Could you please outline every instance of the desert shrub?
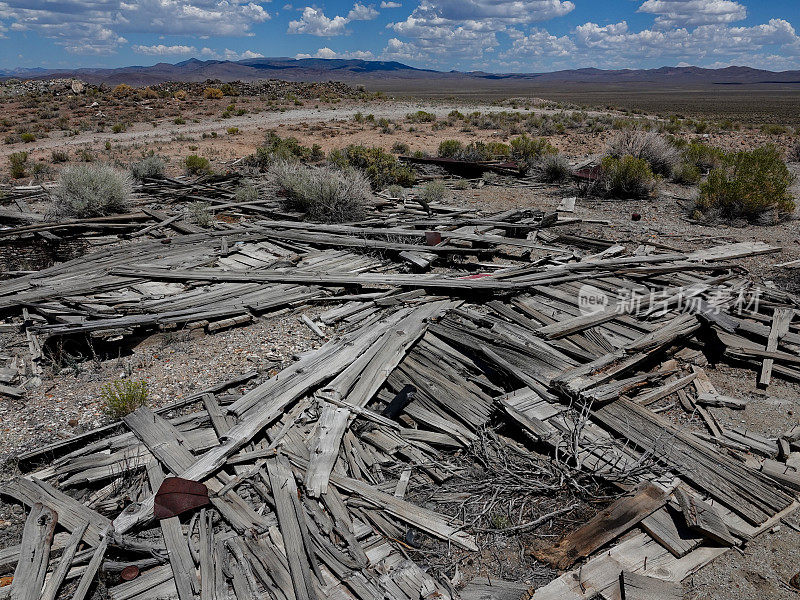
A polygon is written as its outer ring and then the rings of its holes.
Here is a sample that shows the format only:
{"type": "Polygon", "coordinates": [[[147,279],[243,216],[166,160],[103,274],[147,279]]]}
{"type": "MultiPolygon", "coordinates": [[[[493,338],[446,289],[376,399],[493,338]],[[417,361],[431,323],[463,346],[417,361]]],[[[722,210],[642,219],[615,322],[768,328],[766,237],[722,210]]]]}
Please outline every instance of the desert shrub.
{"type": "Polygon", "coordinates": [[[213,88],[209,87],[204,90],[203,94],[204,98],[209,99],[219,99],[223,98],[224,94],[222,90],[218,88],[213,88]]]}
{"type": "Polygon", "coordinates": [[[711,169],[722,165],[725,159],[725,151],[699,142],[693,142],[688,145],[684,151],[685,161],[697,167],[703,172],[707,172],[711,169]]]}
{"type": "Polygon", "coordinates": [[[601,186],[606,195],[610,197],[629,198],[644,198],[650,196],[655,189],[657,181],[649,165],[645,159],[627,155],[620,158],[609,156],[602,159],[601,166],[601,186]]]}
{"type": "Polygon", "coordinates": [[[697,165],[687,161],[683,161],[673,172],[673,181],[680,184],[687,185],[693,185],[698,183],[701,178],[701,170],[697,165]]]}
{"type": "Polygon", "coordinates": [[[53,163],[64,163],[69,161],[69,153],[63,150],[53,150],[51,153],[51,158],[53,163]]]}
{"type": "Polygon", "coordinates": [[[673,169],[677,167],[681,158],[679,150],[664,137],[654,132],[634,131],[621,131],[610,141],[606,149],[607,156],[618,159],[628,156],[645,160],[653,173],[671,177],[673,169]]]}
{"type": "Polygon", "coordinates": [[[36,138],[34,134],[27,132],[25,132],[20,134],[20,140],[24,143],[30,143],[36,140],[36,138]]]}
{"type": "Polygon", "coordinates": [[[130,169],[133,176],[136,180],[141,181],[148,179],[164,178],[166,170],[166,162],[161,156],[155,155],[145,157],[141,160],[136,162],[131,165],[130,169]]]}
{"type": "Polygon", "coordinates": [[[124,132],[126,129],[126,125],[123,123],[117,123],[112,126],[112,131],[114,134],[118,134],[124,132]]]}
{"type": "Polygon", "coordinates": [[[44,181],[52,178],[54,173],[54,169],[49,164],[38,162],[33,165],[32,173],[34,177],[37,181],[44,181]]]}
{"type": "Polygon", "coordinates": [[[187,96],[188,98],[188,93],[184,90],[180,90],[176,91],[173,97],[177,100],[181,101],[186,100],[187,96]]]}
{"type": "Polygon", "coordinates": [[[252,183],[246,182],[236,188],[234,197],[235,201],[239,203],[253,202],[259,200],[259,189],[252,183]]]}
{"type": "Polygon", "coordinates": [[[227,133],[230,135],[238,135],[239,133],[239,128],[237,127],[231,127],[227,128],[227,133]]]}
{"type": "Polygon", "coordinates": [[[455,182],[454,187],[457,190],[466,190],[471,188],[470,184],[468,180],[464,179],[460,179],[455,182]]]}
{"type": "Polygon", "coordinates": [[[383,189],[390,184],[398,184],[405,187],[409,187],[414,184],[416,177],[413,171],[408,167],[401,164],[395,156],[377,147],[368,147],[357,145],[350,145],[343,149],[332,151],[328,158],[329,162],[341,168],[354,167],[363,171],[370,183],[373,189],[383,189]]]}
{"type": "Polygon", "coordinates": [[[119,97],[125,97],[129,95],[133,92],[133,88],[129,85],[122,83],[114,87],[112,91],[112,95],[119,97]]]}
{"type": "Polygon", "coordinates": [[[288,208],[303,211],[309,220],[333,223],[355,221],[363,217],[365,209],[371,195],[370,183],[363,173],[353,168],[339,169],[331,166],[313,167],[279,160],[270,167],[270,173],[284,192],[288,208]]]}
{"type": "Polygon", "coordinates": [[[795,179],[784,162],[779,151],[772,144],[752,151],[737,152],[727,156],[724,165],[711,171],[706,181],[701,184],[697,209],[709,216],[730,219],[742,218],[751,221],[757,221],[771,213],[777,218],[791,214],[795,208],[794,199],[788,190],[795,179]]]}
{"type": "Polygon", "coordinates": [[[511,140],[511,156],[520,161],[531,164],[537,159],[546,154],[557,153],[556,149],[544,138],[534,138],[528,137],[525,133],[521,136],[511,140]]]}
{"type": "Polygon", "coordinates": [[[788,134],[790,132],[786,126],[773,124],[765,124],[761,126],[761,131],[766,134],[775,136],[780,135],[788,134]]]}
{"type": "Polygon", "coordinates": [[[282,138],[273,131],[269,131],[266,136],[264,145],[257,148],[255,153],[249,157],[248,164],[261,170],[267,170],[271,164],[277,161],[291,162],[296,161],[318,161],[325,157],[320,145],[315,144],[310,148],[303,145],[294,137],[282,138]]]}
{"type": "Polygon", "coordinates": [[[388,195],[392,198],[397,199],[402,199],[403,195],[403,190],[402,186],[395,184],[388,186],[387,191],[388,195]]]}
{"type": "Polygon", "coordinates": [[[438,150],[438,156],[442,158],[454,158],[458,157],[463,149],[463,144],[457,140],[443,140],[440,144],[438,150]]]}
{"type": "Polygon", "coordinates": [[[415,111],[417,112],[407,114],[406,118],[408,122],[415,123],[431,123],[436,121],[436,115],[432,113],[421,110],[415,111]]]}
{"type": "Polygon", "coordinates": [[[28,160],[28,152],[16,152],[9,155],[10,173],[11,177],[15,179],[25,177],[28,160]]]}
{"type": "Polygon", "coordinates": [[[443,200],[446,192],[446,187],[443,182],[437,180],[435,181],[431,181],[425,184],[420,193],[422,200],[428,204],[440,202],[443,200]]]}
{"type": "Polygon", "coordinates": [[[410,153],[410,148],[409,144],[402,142],[397,142],[393,143],[392,150],[393,154],[406,155],[410,153]]]}
{"type": "Polygon", "coordinates": [[[132,180],[128,174],[119,172],[106,164],[82,164],[68,167],[61,171],[57,185],[53,191],[54,209],[55,216],[88,217],[96,217],[128,211],[132,190],[132,180]]]}
{"type": "Polygon", "coordinates": [[[232,84],[228,83],[224,83],[220,88],[225,96],[238,96],[240,95],[238,91],[232,84]]]}
{"type": "Polygon", "coordinates": [[[133,412],[146,404],[148,397],[148,387],[145,381],[118,380],[104,385],[101,389],[101,400],[103,404],[103,410],[107,416],[113,419],[119,419],[133,412]]]}
{"type": "Polygon", "coordinates": [[[791,162],[800,162],[800,140],[796,140],[790,149],[788,153],[787,159],[791,162]]]}
{"type": "Polygon", "coordinates": [[[173,119],[173,123],[177,125],[181,125],[186,123],[186,120],[181,117],[177,117],[173,119]]]}
{"type": "Polygon", "coordinates": [[[572,171],[570,164],[562,154],[545,154],[536,165],[537,177],[540,181],[550,183],[556,183],[564,181],[571,175],[572,171]]]}
{"type": "Polygon", "coordinates": [[[184,161],[186,172],[191,175],[199,175],[208,174],[212,172],[209,160],[206,158],[194,154],[186,157],[184,161]]]}
{"type": "Polygon", "coordinates": [[[486,146],[488,153],[494,157],[509,157],[511,154],[511,149],[510,145],[499,142],[487,142],[486,146]]]}
{"type": "Polygon", "coordinates": [[[206,228],[210,227],[213,223],[213,216],[210,203],[203,201],[195,201],[188,204],[187,208],[188,216],[193,223],[201,227],[206,228]]]}

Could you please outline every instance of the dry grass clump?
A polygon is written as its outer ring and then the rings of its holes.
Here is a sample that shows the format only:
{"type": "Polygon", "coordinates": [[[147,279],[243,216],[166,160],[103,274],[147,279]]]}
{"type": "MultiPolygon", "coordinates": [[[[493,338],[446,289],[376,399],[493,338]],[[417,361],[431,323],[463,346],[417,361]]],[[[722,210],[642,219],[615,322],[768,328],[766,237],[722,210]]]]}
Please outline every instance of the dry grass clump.
{"type": "Polygon", "coordinates": [[[351,222],[362,218],[371,195],[371,189],[369,181],[363,173],[356,169],[338,169],[330,166],[314,167],[283,161],[276,161],[269,170],[278,185],[285,193],[287,207],[305,212],[308,220],[331,223],[351,222]]]}
{"type": "Polygon", "coordinates": [[[166,162],[161,156],[155,155],[145,157],[139,161],[132,164],[130,168],[133,176],[136,180],[141,181],[148,179],[153,179],[164,178],[166,171],[166,162]]]}
{"type": "Polygon", "coordinates": [[[105,164],[81,164],[68,167],[62,170],[56,187],[52,195],[54,203],[53,210],[55,216],[67,216],[80,218],[95,217],[126,212],[129,208],[132,191],[132,180],[129,174],[120,172],[105,164]]]}
{"type": "Polygon", "coordinates": [[[651,171],[656,174],[668,177],[672,175],[673,171],[681,162],[681,153],[671,142],[657,133],[633,130],[619,132],[609,143],[606,149],[606,155],[618,159],[629,156],[646,161],[651,171]]]}
{"type": "Polygon", "coordinates": [[[540,160],[535,167],[537,172],[537,179],[543,182],[550,183],[559,183],[566,180],[572,174],[572,168],[565,156],[561,154],[546,154],[540,160]]]}
{"type": "Polygon", "coordinates": [[[790,215],[796,209],[794,199],[789,190],[795,178],[785,164],[779,151],[772,144],[749,152],[745,151],[733,153],[726,156],[723,166],[713,169],[706,180],[700,185],[700,197],[697,204],[697,210],[707,217],[732,220],[743,219],[753,222],[776,222],[790,215]]]}

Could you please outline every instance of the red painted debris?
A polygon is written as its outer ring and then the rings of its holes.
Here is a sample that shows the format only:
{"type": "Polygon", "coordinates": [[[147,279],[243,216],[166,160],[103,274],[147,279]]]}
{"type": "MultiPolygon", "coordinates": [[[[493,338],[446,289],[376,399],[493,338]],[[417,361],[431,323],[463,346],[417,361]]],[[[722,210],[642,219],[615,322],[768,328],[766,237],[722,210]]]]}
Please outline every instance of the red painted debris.
{"type": "Polygon", "coordinates": [[[154,515],[156,519],[166,519],[209,504],[208,489],[204,484],[176,477],[169,477],[164,480],[155,497],[154,504],[154,515]]]}

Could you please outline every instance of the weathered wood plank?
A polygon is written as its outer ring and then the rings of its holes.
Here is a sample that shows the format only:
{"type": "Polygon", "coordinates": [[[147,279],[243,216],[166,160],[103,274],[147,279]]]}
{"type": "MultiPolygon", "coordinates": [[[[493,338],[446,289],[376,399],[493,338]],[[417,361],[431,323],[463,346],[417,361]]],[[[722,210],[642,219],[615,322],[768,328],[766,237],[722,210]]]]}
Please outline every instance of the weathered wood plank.
{"type": "MultiPolygon", "coordinates": [[[[780,339],[788,333],[790,325],[795,313],[793,309],[785,308],[776,308],[774,312],[770,333],[766,345],[766,351],[773,352],[777,350],[780,339]]],[[[762,367],[759,378],[759,385],[763,387],[769,386],[771,382],[772,370],[774,363],[774,359],[770,358],[765,358],[762,363],[762,367]]]]}
{"type": "Polygon", "coordinates": [[[553,546],[540,550],[533,550],[532,553],[538,560],[546,562],[560,569],[567,569],[579,559],[587,556],[624,533],[658,509],[666,502],[666,494],[660,489],[650,484],[643,484],[631,495],[627,495],[619,499],[584,525],[553,546]]]}
{"type": "Polygon", "coordinates": [[[621,600],[683,600],[683,589],[680,584],[666,581],[638,573],[623,570],[620,576],[621,600]]]}
{"type": "Polygon", "coordinates": [[[10,591],[10,600],[39,600],[49,564],[50,550],[59,516],[50,508],[37,502],[33,506],[25,523],[19,561],[15,570],[10,591]]]}
{"type": "Polygon", "coordinates": [[[69,538],[62,553],[57,566],[45,586],[41,596],[41,600],[54,600],[69,571],[76,553],[79,545],[88,526],[88,522],[74,529],[69,538]]]}

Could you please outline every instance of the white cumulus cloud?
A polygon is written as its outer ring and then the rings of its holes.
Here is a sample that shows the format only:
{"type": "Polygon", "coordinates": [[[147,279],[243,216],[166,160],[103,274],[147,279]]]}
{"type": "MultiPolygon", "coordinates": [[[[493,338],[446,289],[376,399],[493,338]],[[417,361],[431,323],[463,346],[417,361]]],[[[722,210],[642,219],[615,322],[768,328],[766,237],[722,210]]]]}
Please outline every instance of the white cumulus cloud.
{"type": "Polygon", "coordinates": [[[151,46],[139,45],[134,45],[131,47],[134,52],[140,54],[159,56],[174,55],[185,55],[197,53],[197,49],[193,46],[181,45],[173,45],[169,46],[160,44],[151,46]]]}
{"type": "Polygon", "coordinates": [[[346,16],[335,16],[331,18],[327,17],[321,8],[305,7],[299,20],[290,21],[287,33],[292,34],[305,34],[323,37],[331,37],[348,33],[347,25],[354,21],[366,21],[375,19],[379,14],[373,5],[366,5],[356,2],[346,16]]]}
{"type": "Polygon", "coordinates": [[[296,55],[295,58],[300,59],[316,58],[327,59],[353,59],[370,60],[374,58],[373,52],[367,51],[353,51],[337,52],[327,47],[319,48],[314,54],[307,54],[301,53],[296,55]]]}
{"type": "Polygon", "coordinates": [[[401,8],[402,4],[398,2],[390,1],[385,1],[385,0],[381,2],[380,7],[382,9],[390,9],[401,8]]]}
{"type": "Polygon", "coordinates": [[[658,15],[654,23],[661,27],[676,27],[715,24],[727,24],[745,19],[747,14],[747,8],[740,3],[732,0],[647,0],[639,7],[638,12],[658,15]]]}

